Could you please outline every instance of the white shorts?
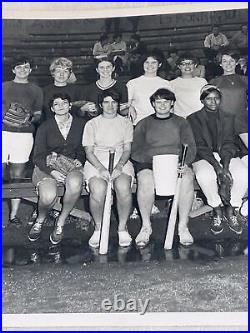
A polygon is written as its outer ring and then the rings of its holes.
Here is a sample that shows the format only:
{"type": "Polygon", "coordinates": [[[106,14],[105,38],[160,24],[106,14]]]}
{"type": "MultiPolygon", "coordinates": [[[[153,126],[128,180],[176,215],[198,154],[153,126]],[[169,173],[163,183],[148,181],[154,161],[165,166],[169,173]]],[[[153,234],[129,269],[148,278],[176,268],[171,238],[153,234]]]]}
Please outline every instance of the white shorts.
{"type": "Polygon", "coordinates": [[[2,134],[2,163],[24,163],[28,162],[31,151],[33,147],[33,141],[34,143],[33,134],[31,133],[20,133],[3,131],[2,134]]]}

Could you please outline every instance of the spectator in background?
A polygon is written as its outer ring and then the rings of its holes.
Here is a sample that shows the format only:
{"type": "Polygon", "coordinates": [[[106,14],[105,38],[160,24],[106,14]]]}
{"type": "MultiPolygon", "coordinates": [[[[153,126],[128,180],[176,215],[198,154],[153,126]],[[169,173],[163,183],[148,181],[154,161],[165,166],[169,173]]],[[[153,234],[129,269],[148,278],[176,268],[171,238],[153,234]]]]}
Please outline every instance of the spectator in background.
{"type": "Polygon", "coordinates": [[[167,80],[172,80],[179,76],[180,76],[180,71],[177,65],[177,62],[179,58],[177,51],[175,48],[171,48],[169,52],[169,56],[170,55],[167,59],[167,63],[169,68],[168,69],[167,80]]]}
{"type": "Polygon", "coordinates": [[[247,55],[248,53],[248,27],[246,24],[242,24],[244,25],[241,25],[241,29],[239,32],[235,33],[231,40],[231,45],[236,48],[238,52],[242,55],[247,55]]]}
{"type": "Polygon", "coordinates": [[[179,57],[177,64],[181,72],[181,76],[171,81],[170,82],[171,88],[175,94],[176,100],[174,107],[174,113],[185,118],[189,115],[199,110],[202,106],[200,99],[200,90],[207,82],[204,78],[198,77],[194,77],[193,73],[195,69],[196,62],[196,58],[190,53],[185,53],[179,57]]]}
{"type": "Polygon", "coordinates": [[[236,74],[247,76],[248,76],[248,63],[247,56],[241,56],[237,63],[235,70],[236,74]]]}
{"type": "Polygon", "coordinates": [[[193,72],[193,76],[196,77],[206,78],[205,77],[205,66],[202,64],[201,63],[199,58],[196,58],[197,62],[195,68],[193,72]]]}
{"type": "Polygon", "coordinates": [[[220,51],[224,48],[229,45],[229,42],[225,34],[221,33],[220,30],[219,26],[213,26],[212,29],[212,33],[206,36],[204,41],[204,45],[205,49],[204,50],[205,56],[209,59],[214,58],[217,54],[220,51]]]}
{"type": "MultiPolygon", "coordinates": [[[[69,79],[72,73],[73,64],[72,61],[65,57],[61,57],[52,61],[52,62],[49,68],[52,76],[54,80],[54,82],[43,88],[44,96],[44,103],[43,108],[44,112],[44,116],[46,120],[55,116],[51,109],[49,105],[49,101],[51,100],[52,96],[58,93],[65,93],[70,96],[72,103],[81,99],[80,95],[80,91],[79,87],[73,84],[69,84],[69,79]]],[[[78,107],[72,106],[70,113],[76,115],[78,111],[78,107]]]]}
{"type": "Polygon", "coordinates": [[[100,59],[104,57],[106,57],[111,53],[112,49],[111,45],[109,42],[109,38],[107,34],[103,34],[102,36],[101,34],[99,41],[98,41],[94,44],[93,51],[93,55],[95,59],[100,59]]]}
{"type": "Polygon", "coordinates": [[[212,79],[223,74],[223,70],[221,66],[220,65],[221,59],[221,55],[219,52],[214,58],[208,59],[207,58],[207,62],[205,66],[205,78],[208,82],[212,79]]]}
{"type": "Polygon", "coordinates": [[[127,46],[125,41],[123,40],[122,39],[122,34],[120,33],[115,33],[113,37],[113,42],[111,45],[112,47],[112,51],[111,56],[113,56],[113,58],[115,65],[115,69],[116,73],[118,73],[124,70],[124,67],[127,63],[127,46]]]}
{"type": "Polygon", "coordinates": [[[131,36],[129,43],[128,51],[129,53],[128,58],[129,70],[131,74],[132,78],[138,77],[141,73],[142,74],[140,66],[140,60],[143,55],[147,52],[147,47],[144,42],[141,41],[141,37],[137,34],[135,34],[131,36]]]}

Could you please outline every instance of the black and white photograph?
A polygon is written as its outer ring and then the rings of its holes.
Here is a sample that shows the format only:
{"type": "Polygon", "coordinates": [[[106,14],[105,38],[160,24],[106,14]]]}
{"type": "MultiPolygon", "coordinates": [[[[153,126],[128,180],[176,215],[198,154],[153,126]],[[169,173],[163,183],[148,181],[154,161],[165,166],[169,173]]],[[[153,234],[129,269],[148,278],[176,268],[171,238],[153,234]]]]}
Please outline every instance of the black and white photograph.
{"type": "Polygon", "coordinates": [[[244,2],[155,2],[38,2],[2,2],[2,299],[3,329],[14,330],[211,330],[247,331],[248,288],[248,4],[244,2]]]}

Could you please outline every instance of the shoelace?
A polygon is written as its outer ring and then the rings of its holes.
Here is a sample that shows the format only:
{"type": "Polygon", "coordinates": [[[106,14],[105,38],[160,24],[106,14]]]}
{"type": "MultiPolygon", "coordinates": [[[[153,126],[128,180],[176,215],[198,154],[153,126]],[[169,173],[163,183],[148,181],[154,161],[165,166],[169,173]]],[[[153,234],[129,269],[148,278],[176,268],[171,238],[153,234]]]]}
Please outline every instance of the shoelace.
{"type": "Polygon", "coordinates": [[[221,218],[217,216],[214,220],[214,225],[216,226],[220,226],[222,222],[221,218]]]}
{"type": "Polygon", "coordinates": [[[236,216],[232,216],[230,219],[233,225],[238,225],[237,217],[236,216]]]}
{"type": "Polygon", "coordinates": [[[35,230],[33,231],[40,231],[42,226],[42,223],[36,222],[34,225],[33,229],[35,230]]]}

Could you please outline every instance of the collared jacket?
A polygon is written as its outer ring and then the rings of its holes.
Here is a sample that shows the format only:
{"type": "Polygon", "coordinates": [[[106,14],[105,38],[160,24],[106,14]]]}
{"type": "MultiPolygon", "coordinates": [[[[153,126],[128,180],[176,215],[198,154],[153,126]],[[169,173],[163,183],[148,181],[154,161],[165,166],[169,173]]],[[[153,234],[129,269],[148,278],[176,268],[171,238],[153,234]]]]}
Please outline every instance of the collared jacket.
{"type": "MultiPolygon", "coordinates": [[[[187,120],[191,126],[194,136],[196,144],[197,151],[195,159],[195,162],[203,159],[207,160],[210,164],[214,166],[219,165],[215,158],[213,154],[213,140],[212,135],[208,127],[208,119],[207,112],[203,107],[201,110],[194,113],[188,116],[187,120]]],[[[237,152],[235,126],[235,116],[231,114],[225,113],[220,110],[215,113],[217,114],[216,121],[216,133],[217,137],[216,142],[216,152],[220,155],[222,165],[225,159],[230,159],[236,156],[237,152]]]]}

